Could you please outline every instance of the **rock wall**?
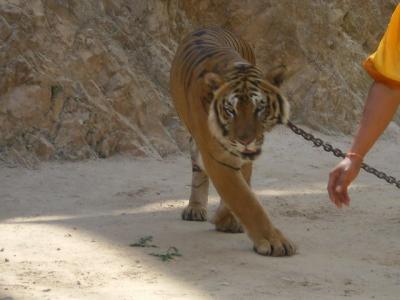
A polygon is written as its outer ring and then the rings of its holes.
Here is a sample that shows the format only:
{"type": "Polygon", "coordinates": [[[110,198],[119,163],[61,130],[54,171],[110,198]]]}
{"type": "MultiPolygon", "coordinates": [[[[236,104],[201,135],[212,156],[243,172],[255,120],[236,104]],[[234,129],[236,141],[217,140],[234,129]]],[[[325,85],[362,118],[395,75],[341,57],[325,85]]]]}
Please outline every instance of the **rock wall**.
{"type": "Polygon", "coordinates": [[[233,30],[254,44],[259,65],[266,70],[280,63],[287,65],[290,71],[282,89],[292,104],[293,119],[325,132],[351,132],[360,113],[370,81],[359,63],[376,47],[397,1],[383,0],[299,1],[283,0],[86,0],[0,0],[0,157],[16,156],[22,158],[30,156],[42,159],[64,159],[73,160],[94,157],[107,157],[117,153],[127,153],[137,156],[162,157],[186,149],[187,135],[176,116],[169,97],[168,86],[169,66],[179,40],[192,29],[207,24],[217,24],[233,30]]]}

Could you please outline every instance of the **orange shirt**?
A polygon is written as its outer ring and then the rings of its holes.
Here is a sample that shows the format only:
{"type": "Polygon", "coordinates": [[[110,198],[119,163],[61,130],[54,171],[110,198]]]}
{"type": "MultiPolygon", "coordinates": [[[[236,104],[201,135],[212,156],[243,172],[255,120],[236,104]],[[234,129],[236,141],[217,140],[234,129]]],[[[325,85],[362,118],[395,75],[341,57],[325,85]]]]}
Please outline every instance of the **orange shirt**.
{"type": "Polygon", "coordinates": [[[371,55],[364,61],[363,65],[366,70],[375,81],[380,82],[392,88],[400,89],[400,4],[398,4],[392,16],[386,31],[375,53],[371,55]]]}

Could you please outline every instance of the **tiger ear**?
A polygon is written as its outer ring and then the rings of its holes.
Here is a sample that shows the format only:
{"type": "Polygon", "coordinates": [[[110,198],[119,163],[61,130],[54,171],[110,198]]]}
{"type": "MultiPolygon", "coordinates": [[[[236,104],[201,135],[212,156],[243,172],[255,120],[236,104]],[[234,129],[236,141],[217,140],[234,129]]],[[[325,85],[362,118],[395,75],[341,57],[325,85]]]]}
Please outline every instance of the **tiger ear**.
{"type": "Polygon", "coordinates": [[[268,71],[265,77],[266,80],[272,84],[278,87],[282,84],[287,75],[287,68],[284,64],[277,66],[268,71]]]}
{"type": "Polygon", "coordinates": [[[204,74],[204,81],[207,87],[208,87],[212,90],[210,91],[215,91],[222,85],[224,81],[223,80],[218,74],[211,72],[204,74]]]}

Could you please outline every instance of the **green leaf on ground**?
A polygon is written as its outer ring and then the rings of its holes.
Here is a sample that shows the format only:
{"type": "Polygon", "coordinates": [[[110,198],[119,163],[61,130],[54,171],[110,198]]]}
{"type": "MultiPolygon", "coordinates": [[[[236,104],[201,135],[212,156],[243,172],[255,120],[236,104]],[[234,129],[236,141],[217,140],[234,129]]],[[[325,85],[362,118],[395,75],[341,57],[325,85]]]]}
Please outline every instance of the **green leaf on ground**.
{"type": "Polygon", "coordinates": [[[170,247],[167,251],[166,253],[150,253],[150,255],[158,257],[164,262],[172,260],[176,257],[181,256],[183,256],[182,255],[176,247],[170,247]]]}
{"type": "Polygon", "coordinates": [[[147,247],[156,248],[159,246],[152,244],[148,244],[152,242],[153,238],[152,236],[145,236],[141,238],[140,238],[138,242],[128,245],[131,247],[147,247]]]}

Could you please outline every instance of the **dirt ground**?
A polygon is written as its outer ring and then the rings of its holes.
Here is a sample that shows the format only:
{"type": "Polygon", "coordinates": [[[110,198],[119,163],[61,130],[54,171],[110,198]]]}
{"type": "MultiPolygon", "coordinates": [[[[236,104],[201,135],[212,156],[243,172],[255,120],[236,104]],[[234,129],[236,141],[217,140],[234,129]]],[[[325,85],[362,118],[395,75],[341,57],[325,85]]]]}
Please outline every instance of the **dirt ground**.
{"type": "MultiPolygon", "coordinates": [[[[43,163],[37,169],[12,168],[2,165],[0,171],[0,299],[260,299],[400,299],[400,203],[399,190],[363,172],[351,191],[352,199],[350,208],[338,210],[328,200],[325,186],[328,172],[338,159],[310,145],[284,128],[279,128],[267,137],[263,155],[256,163],[253,186],[275,224],[298,245],[298,254],[288,258],[275,258],[259,256],[252,251],[252,245],[245,234],[227,234],[214,231],[212,224],[205,222],[185,222],[180,219],[180,213],[189,198],[191,173],[189,158],[181,156],[162,161],[147,159],[118,158],[71,163],[43,163]],[[176,247],[182,256],[165,262],[150,253],[165,253],[171,247],[176,247]],[[146,236],[153,236],[152,242],[157,248],[128,246],[146,236]]],[[[367,159],[371,164],[398,177],[400,173],[398,161],[399,145],[391,141],[381,141],[367,159]]],[[[209,217],[215,210],[219,199],[213,188],[210,192],[209,217]]],[[[346,137],[323,137],[346,149],[350,139],[346,137]]]]}

